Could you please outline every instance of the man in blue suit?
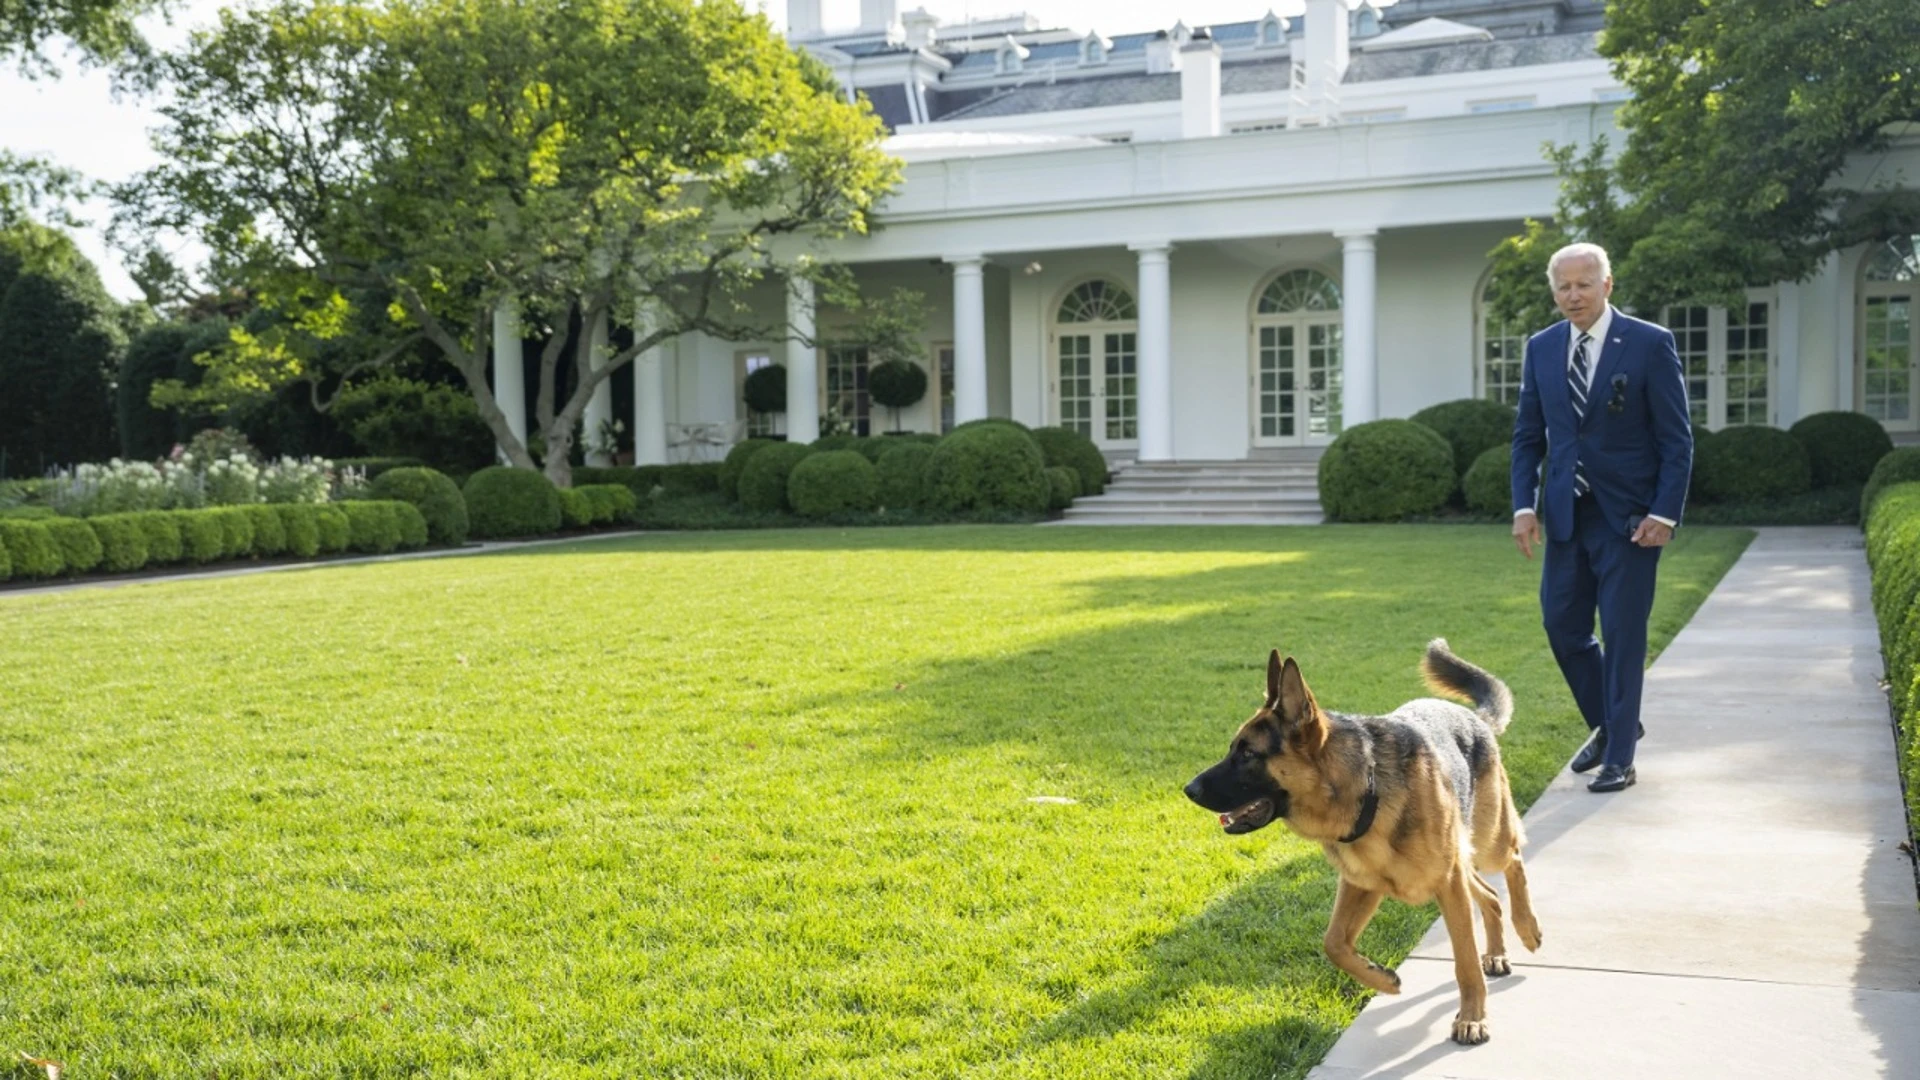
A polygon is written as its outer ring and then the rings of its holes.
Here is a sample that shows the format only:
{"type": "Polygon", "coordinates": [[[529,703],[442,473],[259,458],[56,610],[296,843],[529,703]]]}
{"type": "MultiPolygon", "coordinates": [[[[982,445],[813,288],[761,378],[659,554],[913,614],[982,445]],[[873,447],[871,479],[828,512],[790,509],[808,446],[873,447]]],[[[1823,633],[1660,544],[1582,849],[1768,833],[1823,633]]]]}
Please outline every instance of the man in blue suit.
{"type": "Polygon", "coordinates": [[[1607,253],[1595,244],[1572,244],[1553,254],[1548,271],[1558,309],[1566,318],[1528,340],[1512,451],[1513,537],[1528,559],[1545,534],[1541,602],[1548,642],[1592,734],[1569,766],[1578,773],[1602,766],[1588,790],[1614,793],[1634,784],[1647,637],[1658,559],[1681,517],[1692,461],[1692,434],[1684,378],[1673,336],[1665,328],[1627,316],[1607,303],[1613,284],[1607,253]],[[1606,646],[1593,636],[1596,610],[1606,646]]]}

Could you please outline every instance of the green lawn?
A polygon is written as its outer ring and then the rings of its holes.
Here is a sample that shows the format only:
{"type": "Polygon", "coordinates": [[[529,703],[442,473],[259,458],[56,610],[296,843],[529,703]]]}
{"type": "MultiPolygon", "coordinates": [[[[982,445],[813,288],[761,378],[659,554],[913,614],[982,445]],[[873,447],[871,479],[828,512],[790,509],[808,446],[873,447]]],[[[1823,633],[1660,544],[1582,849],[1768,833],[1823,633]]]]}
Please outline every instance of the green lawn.
{"type": "MultiPolygon", "coordinates": [[[[1504,743],[1519,796],[1531,802],[1584,733],[1546,649],[1535,598],[1539,563],[1520,559],[1502,526],[1178,530],[985,527],[647,536],[489,555],[0,598],[0,1054],[60,1058],[72,1077],[492,1076],[717,1077],[1298,1077],[1321,1056],[1365,999],[1319,952],[1334,882],[1318,851],[1279,828],[1231,839],[1179,793],[1257,702],[1270,646],[1294,653],[1328,708],[1383,711],[1421,692],[1415,665],[1430,635],[1510,681],[1520,708],[1504,743]]],[[[1669,640],[1750,538],[1744,530],[1688,529],[1664,560],[1654,642],[1669,640]]],[[[1364,943],[1382,961],[1404,957],[1433,915],[1388,903],[1364,943]]]]}

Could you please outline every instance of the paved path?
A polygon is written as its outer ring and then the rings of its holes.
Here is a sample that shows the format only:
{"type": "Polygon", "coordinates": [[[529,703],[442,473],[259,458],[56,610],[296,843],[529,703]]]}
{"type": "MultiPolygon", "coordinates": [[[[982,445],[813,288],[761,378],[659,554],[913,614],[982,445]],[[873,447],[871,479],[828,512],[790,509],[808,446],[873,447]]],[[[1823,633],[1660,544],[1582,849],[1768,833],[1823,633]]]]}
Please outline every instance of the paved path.
{"type": "Polygon", "coordinates": [[[1418,1077],[1499,1080],[1638,1078],[1830,1080],[1920,1077],[1920,922],[1913,867],[1899,847],[1906,837],[1887,703],[1877,683],[1883,671],[1860,534],[1851,528],[1766,528],[1649,672],[1637,787],[1603,797],[1584,790],[1585,777],[1561,774],[1527,813],[1529,877],[1545,940],[1539,953],[1526,954],[1508,931],[1516,973],[1490,982],[1491,1043],[1467,1049],[1447,1041],[1457,1001],[1444,927],[1437,925],[1401,968],[1403,995],[1375,997],[1309,1080],[1418,1077]]]}

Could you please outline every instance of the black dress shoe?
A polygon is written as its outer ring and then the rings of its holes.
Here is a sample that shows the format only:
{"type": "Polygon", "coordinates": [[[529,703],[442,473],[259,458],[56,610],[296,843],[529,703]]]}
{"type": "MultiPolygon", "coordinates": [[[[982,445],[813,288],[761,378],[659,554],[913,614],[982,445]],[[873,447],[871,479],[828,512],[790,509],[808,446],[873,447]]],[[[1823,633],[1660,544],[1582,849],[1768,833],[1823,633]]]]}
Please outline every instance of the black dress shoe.
{"type": "MultiPolygon", "coordinates": [[[[1573,773],[1585,773],[1601,763],[1607,743],[1607,738],[1603,729],[1594,728],[1589,739],[1576,754],[1568,766],[1573,773]]],[[[1644,723],[1638,727],[1636,738],[1644,738],[1644,723]]]]}
{"type": "Polygon", "coordinates": [[[1635,783],[1637,778],[1633,765],[1623,767],[1610,765],[1603,768],[1599,774],[1588,785],[1588,790],[1597,793],[1607,793],[1621,791],[1635,783]]]}

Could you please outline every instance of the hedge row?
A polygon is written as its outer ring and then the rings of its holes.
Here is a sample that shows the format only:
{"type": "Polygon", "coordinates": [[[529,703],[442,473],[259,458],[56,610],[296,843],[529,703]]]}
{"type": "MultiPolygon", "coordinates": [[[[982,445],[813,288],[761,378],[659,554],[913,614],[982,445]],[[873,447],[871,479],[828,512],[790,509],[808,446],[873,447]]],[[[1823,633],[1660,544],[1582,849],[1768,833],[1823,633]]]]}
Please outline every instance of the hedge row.
{"type": "Polygon", "coordinates": [[[1866,525],[1867,554],[1872,576],[1872,598],[1880,627],[1890,698],[1896,724],[1899,760],[1907,798],[1910,828],[1920,828],[1920,482],[1909,481],[1889,487],[1874,501],[1866,525]]]}
{"type": "Polygon", "coordinates": [[[657,488],[669,495],[688,495],[719,491],[722,462],[702,462],[618,467],[573,467],[571,480],[575,486],[617,484],[627,488],[639,499],[648,499],[657,488]]]}
{"type": "Polygon", "coordinates": [[[359,500],[328,504],[272,504],[113,514],[84,518],[0,519],[0,580],[46,578],[99,570],[126,572],[157,565],[200,564],[258,556],[292,555],[302,557],[341,552],[381,553],[423,547],[428,541],[428,522],[413,504],[395,500],[359,500]]]}

